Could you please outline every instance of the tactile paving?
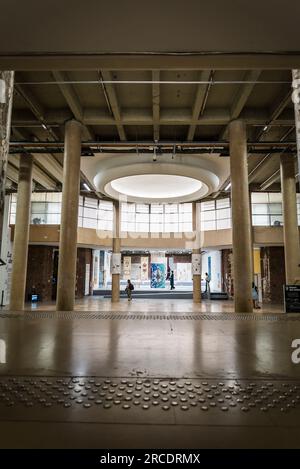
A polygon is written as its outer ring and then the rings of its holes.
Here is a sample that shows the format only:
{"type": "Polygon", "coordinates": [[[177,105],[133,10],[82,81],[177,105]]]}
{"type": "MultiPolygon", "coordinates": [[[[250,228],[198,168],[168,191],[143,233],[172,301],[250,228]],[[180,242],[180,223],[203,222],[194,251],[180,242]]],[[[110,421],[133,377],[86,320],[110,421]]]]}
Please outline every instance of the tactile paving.
{"type": "Polygon", "coordinates": [[[203,320],[224,321],[271,321],[275,322],[280,321],[300,321],[300,314],[289,314],[291,315],[276,313],[278,314],[252,313],[238,313],[190,314],[148,314],[140,313],[122,314],[117,312],[115,313],[77,311],[71,312],[47,312],[41,311],[39,312],[26,312],[22,313],[4,312],[0,313],[0,319],[27,319],[31,320],[40,319],[56,319],[71,320],[75,319],[118,320],[137,320],[141,321],[148,320],[163,320],[186,321],[199,321],[203,320]]]}
{"type": "Polygon", "coordinates": [[[85,377],[5,376],[0,378],[0,420],[17,420],[96,421],[141,421],[148,422],[163,421],[171,423],[199,424],[208,422],[216,424],[224,421],[228,424],[249,424],[274,425],[275,420],[278,425],[288,417],[290,425],[299,425],[300,395],[300,381],[290,380],[241,380],[207,379],[135,378],[130,377],[118,378],[85,376],[85,377]]]}

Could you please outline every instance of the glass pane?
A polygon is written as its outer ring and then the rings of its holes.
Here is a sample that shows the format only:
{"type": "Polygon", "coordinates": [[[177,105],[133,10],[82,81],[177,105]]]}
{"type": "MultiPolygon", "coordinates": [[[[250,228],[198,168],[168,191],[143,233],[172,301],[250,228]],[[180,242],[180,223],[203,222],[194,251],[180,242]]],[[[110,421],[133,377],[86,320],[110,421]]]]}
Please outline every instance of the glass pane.
{"type": "Polygon", "coordinates": [[[99,202],[99,208],[104,209],[102,210],[112,211],[113,207],[113,206],[112,202],[108,201],[99,200],[100,204],[99,202]]]}
{"type": "Polygon", "coordinates": [[[201,219],[204,221],[213,220],[215,220],[216,213],[213,209],[213,211],[209,211],[203,212],[201,219]]]}
{"type": "Polygon", "coordinates": [[[44,193],[32,193],[31,197],[31,201],[38,202],[42,202],[46,201],[46,195],[48,194],[44,193]]]}
{"type": "Polygon", "coordinates": [[[203,225],[203,231],[208,231],[217,229],[216,228],[216,222],[214,221],[204,221],[202,227],[203,225]]]}
{"type": "Polygon", "coordinates": [[[283,219],[282,215],[271,215],[271,226],[282,226],[283,224],[283,219]]]}
{"type": "Polygon", "coordinates": [[[31,205],[31,213],[46,213],[47,209],[46,210],[47,205],[46,203],[34,202],[31,205]]]}
{"type": "Polygon", "coordinates": [[[223,219],[229,219],[231,215],[230,210],[230,208],[224,208],[226,209],[221,209],[216,211],[216,217],[218,220],[223,219]]]}
{"type": "Polygon", "coordinates": [[[268,214],[268,204],[253,204],[252,207],[252,214],[268,214]]]}
{"type": "Polygon", "coordinates": [[[87,197],[85,197],[84,202],[84,206],[87,207],[92,207],[97,208],[98,206],[98,200],[96,199],[91,198],[87,197]]]}
{"type": "Polygon", "coordinates": [[[157,213],[158,214],[154,213],[153,213],[150,215],[150,219],[151,223],[162,223],[163,221],[163,214],[157,213]]]}
{"type": "Polygon", "coordinates": [[[83,206],[83,196],[79,196],[79,205],[83,206]]]}
{"type": "Polygon", "coordinates": [[[217,220],[217,230],[223,229],[227,229],[231,228],[231,220],[229,219],[220,219],[222,220],[217,220]]]}
{"type": "Polygon", "coordinates": [[[60,203],[56,203],[52,202],[47,204],[47,212],[49,213],[53,213],[60,214],[61,212],[61,205],[60,203]]]}
{"type": "Polygon", "coordinates": [[[151,224],[150,228],[150,232],[161,232],[163,231],[162,226],[164,225],[157,223],[153,223],[155,224],[151,224]]]}
{"type": "Polygon", "coordinates": [[[151,213],[163,213],[163,205],[161,204],[151,204],[151,213]]]}
{"type": "Polygon", "coordinates": [[[219,209],[226,208],[230,207],[230,200],[229,198],[225,198],[223,199],[218,199],[216,202],[216,208],[219,209]]]}
{"type": "Polygon", "coordinates": [[[177,213],[178,211],[178,204],[166,204],[165,207],[165,213],[177,213]]]}
{"type": "Polygon", "coordinates": [[[50,202],[61,202],[62,198],[62,193],[58,192],[59,193],[47,193],[46,198],[47,201],[50,202]]]}
{"type": "Polygon", "coordinates": [[[178,232],[178,223],[165,223],[164,228],[164,232],[178,232]]]}
{"type": "Polygon", "coordinates": [[[282,207],[281,203],[271,203],[273,204],[269,204],[269,213],[272,214],[282,214],[282,207]]]}
{"type": "Polygon", "coordinates": [[[139,223],[149,223],[149,214],[145,213],[136,213],[136,222],[139,223]]]}
{"type": "Polygon", "coordinates": [[[16,213],[16,202],[12,202],[10,206],[10,212],[12,213],[16,213]]]}
{"type": "Polygon", "coordinates": [[[82,217],[80,217],[82,216],[78,217],[78,227],[82,227],[83,221],[82,222],[82,217]]]}
{"type": "Polygon", "coordinates": [[[251,197],[252,203],[268,203],[269,200],[268,193],[264,193],[252,192],[251,197]]]}
{"type": "Polygon", "coordinates": [[[46,224],[46,214],[44,213],[34,213],[32,214],[31,215],[31,223],[34,224],[46,224]]]}
{"type": "Polygon", "coordinates": [[[148,234],[149,228],[149,224],[147,223],[137,223],[136,226],[136,231],[139,232],[147,232],[148,234]]]}
{"type": "Polygon", "coordinates": [[[47,217],[47,224],[60,224],[60,220],[61,218],[60,214],[48,214],[47,217]]]}
{"type": "Polygon", "coordinates": [[[165,223],[173,223],[178,222],[178,215],[177,213],[173,214],[175,213],[167,213],[169,214],[165,214],[165,223]]]}
{"type": "Polygon", "coordinates": [[[269,202],[272,203],[281,203],[282,201],[282,195],[279,191],[278,193],[269,193],[269,202]]]}
{"type": "Polygon", "coordinates": [[[143,213],[149,213],[149,205],[145,204],[137,204],[136,207],[136,212],[143,213]]]}
{"type": "Polygon", "coordinates": [[[252,222],[253,226],[269,226],[270,224],[269,216],[267,215],[256,215],[252,216],[252,222]]]}
{"type": "Polygon", "coordinates": [[[202,202],[201,205],[201,211],[210,211],[215,209],[215,201],[205,201],[207,202],[202,202]]]}
{"type": "Polygon", "coordinates": [[[83,211],[84,215],[83,214],[84,218],[88,218],[97,219],[97,210],[96,210],[92,208],[90,208],[84,207],[84,213],[83,211]]]}
{"type": "Polygon", "coordinates": [[[95,219],[87,218],[83,218],[83,227],[88,228],[92,228],[96,229],[97,227],[97,220],[95,219]]]}

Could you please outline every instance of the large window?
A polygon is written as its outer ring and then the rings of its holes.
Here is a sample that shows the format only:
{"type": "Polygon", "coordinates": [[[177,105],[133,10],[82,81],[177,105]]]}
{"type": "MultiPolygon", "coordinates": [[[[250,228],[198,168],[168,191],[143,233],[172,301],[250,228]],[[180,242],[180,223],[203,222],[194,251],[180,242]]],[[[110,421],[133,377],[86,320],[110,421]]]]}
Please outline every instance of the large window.
{"type": "Polygon", "coordinates": [[[253,226],[280,226],[283,224],[282,207],[282,197],[281,193],[251,193],[252,211],[252,222],[253,226]]]}
{"type": "Polygon", "coordinates": [[[218,230],[231,228],[231,217],[230,198],[224,198],[222,199],[206,201],[201,203],[201,230],[203,231],[218,230]]]}
{"type": "Polygon", "coordinates": [[[122,231],[143,232],[175,232],[192,231],[192,203],[176,204],[146,204],[122,203],[121,228],[122,231]]]}
{"type": "MultiPolygon", "coordinates": [[[[192,203],[170,204],[155,203],[151,204],[133,203],[121,203],[121,231],[126,232],[144,232],[161,233],[188,232],[192,231],[192,203]]],[[[90,197],[79,197],[78,226],[105,231],[113,231],[113,202],[100,200],[90,197]]],[[[252,212],[252,226],[279,226],[283,225],[282,204],[282,193],[253,192],[251,196],[252,212]]],[[[61,193],[33,193],[31,207],[31,224],[61,224],[61,193]]],[[[205,231],[227,229],[231,228],[231,206],[230,197],[201,202],[201,230],[205,231]]],[[[15,224],[17,195],[12,193],[10,204],[10,224],[15,224]]],[[[298,223],[300,226],[300,194],[297,194],[297,203],[298,223]]]]}

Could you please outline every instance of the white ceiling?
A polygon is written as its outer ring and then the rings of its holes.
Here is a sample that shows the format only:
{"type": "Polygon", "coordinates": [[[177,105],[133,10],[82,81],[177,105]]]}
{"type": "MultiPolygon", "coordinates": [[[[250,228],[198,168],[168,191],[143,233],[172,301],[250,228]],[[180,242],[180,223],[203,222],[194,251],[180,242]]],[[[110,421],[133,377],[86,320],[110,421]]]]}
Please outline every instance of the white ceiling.
{"type": "Polygon", "coordinates": [[[202,183],[195,179],[187,177],[175,175],[150,174],[141,174],[143,175],[126,176],[128,177],[119,178],[111,182],[111,186],[113,189],[121,194],[133,197],[140,197],[154,200],[159,199],[177,197],[178,199],[185,196],[193,194],[201,189],[202,183]]]}

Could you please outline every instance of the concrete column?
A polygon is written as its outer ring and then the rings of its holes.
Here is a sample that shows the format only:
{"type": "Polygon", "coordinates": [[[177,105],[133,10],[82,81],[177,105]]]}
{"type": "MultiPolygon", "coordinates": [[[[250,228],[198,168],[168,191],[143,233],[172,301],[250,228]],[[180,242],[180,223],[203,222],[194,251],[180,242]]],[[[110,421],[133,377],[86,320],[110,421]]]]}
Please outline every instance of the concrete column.
{"type": "Polygon", "coordinates": [[[193,220],[193,230],[195,233],[195,245],[192,251],[192,263],[193,285],[193,303],[201,303],[201,250],[200,241],[201,237],[200,214],[200,205],[193,201],[193,214],[192,212],[193,220]]]}
{"type": "Polygon", "coordinates": [[[288,155],[283,154],[281,157],[280,172],[281,170],[281,186],[283,205],[283,214],[284,224],[283,228],[284,238],[285,265],[286,279],[286,284],[294,284],[296,279],[300,279],[300,270],[299,266],[300,262],[300,256],[299,237],[297,211],[296,192],[295,169],[295,162],[293,157],[288,155]]]}
{"type": "Polygon", "coordinates": [[[229,124],[230,144],[231,193],[232,211],[233,262],[234,278],[234,290],[235,312],[253,312],[252,293],[252,260],[251,227],[248,182],[247,150],[246,127],[245,123],[241,120],[234,120],[229,124]]]}
{"type": "Polygon", "coordinates": [[[14,231],[13,254],[12,272],[10,298],[10,310],[24,310],[24,303],[26,283],[27,265],[29,233],[32,185],[32,179],[33,159],[31,155],[22,155],[20,159],[17,203],[15,227],[14,231]]]}
{"type": "Polygon", "coordinates": [[[113,206],[113,243],[112,250],[113,250],[112,257],[112,295],[111,302],[118,302],[120,299],[120,284],[121,262],[121,258],[120,249],[121,245],[120,234],[120,205],[119,201],[114,201],[113,206]]]}
{"type": "Polygon", "coordinates": [[[56,310],[61,311],[71,311],[74,309],[76,276],[77,246],[78,211],[80,182],[81,137],[82,130],[82,126],[77,120],[69,120],[65,126],[65,149],[64,154],[63,185],[60,234],[59,255],[56,310]]]}
{"type": "Polygon", "coordinates": [[[3,221],[5,202],[5,196],[6,176],[9,147],[11,123],[11,116],[13,96],[14,75],[14,71],[0,71],[0,252],[1,248],[3,227],[3,221]]]}

